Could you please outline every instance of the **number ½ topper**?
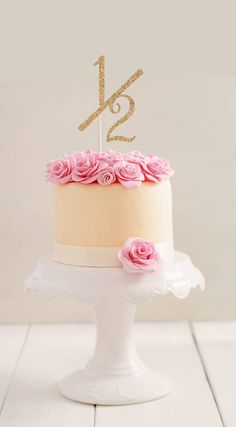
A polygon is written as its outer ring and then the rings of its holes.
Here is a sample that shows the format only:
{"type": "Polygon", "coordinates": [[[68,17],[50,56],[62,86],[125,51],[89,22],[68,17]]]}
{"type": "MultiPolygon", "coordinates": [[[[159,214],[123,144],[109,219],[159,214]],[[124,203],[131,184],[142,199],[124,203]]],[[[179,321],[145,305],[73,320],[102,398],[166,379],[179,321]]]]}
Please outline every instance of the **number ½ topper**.
{"type": "Polygon", "coordinates": [[[105,57],[101,55],[95,63],[94,65],[99,65],[99,105],[98,109],[89,116],[79,127],[81,131],[85,130],[96,118],[99,118],[103,111],[108,108],[111,113],[119,113],[121,109],[121,105],[116,101],[120,98],[124,98],[128,100],[129,104],[129,108],[128,112],[112,125],[107,134],[106,141],[108,142],[115,141],[119,141],[130,142],[134,140],[135,136],[131,137],[127,137],[120,135],[112,136],[114,129],[121,125],[126,121],[133,115],[135,108],[135,103],[132,97],[123,92],[131,85],[143,74],[143,70],[139,69],[117,90],[106,100],[105,97],[105,57]]]}

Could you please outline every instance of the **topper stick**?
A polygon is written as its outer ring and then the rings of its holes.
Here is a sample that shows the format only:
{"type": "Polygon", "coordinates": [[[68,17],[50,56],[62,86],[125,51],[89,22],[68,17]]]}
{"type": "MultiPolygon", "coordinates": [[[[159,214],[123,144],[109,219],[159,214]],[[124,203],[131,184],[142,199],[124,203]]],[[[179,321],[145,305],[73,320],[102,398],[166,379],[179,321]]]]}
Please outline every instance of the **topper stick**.
{"type": "Polygon", "coordinates": [[[102,122],[101,115],[99,115],[98,120],[98,140],[99,152],[102,152],[102,122]]]}

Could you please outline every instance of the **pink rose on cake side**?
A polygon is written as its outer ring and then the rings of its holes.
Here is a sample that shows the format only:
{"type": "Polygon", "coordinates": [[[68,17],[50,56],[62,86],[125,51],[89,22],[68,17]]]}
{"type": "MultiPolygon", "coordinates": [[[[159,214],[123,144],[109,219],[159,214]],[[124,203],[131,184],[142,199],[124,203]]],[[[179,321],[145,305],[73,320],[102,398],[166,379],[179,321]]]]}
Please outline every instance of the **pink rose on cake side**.
{"type": "Polygon", "coordinates": [[[161,259],[154,243],[145,240],[141,238],[129,238],[125,243],[118,253],[118,257],[122,264],[125,270],[130,273],[149,273],[155,271],[161,264],[161,259]]]}
{"type": "Polygon", "coordinates": [[[93,155],[95,154],[90,154],[85,157],[80,157],[76,159],[73,169],[72,176],[73,181],[78,182],[80,182],[84,184],[89,184],[97,180],[98,174],[99,176],[100,171],[108,166],[107,162],[101,159],[101,160],[95,159],[97,158],[93,155]]]}
{"type": "Polygon", "coordinates": [[[65,156],[60,159],[53,161],[49,162],[47,165],[46,178],[47,180],[57,184],[64,184],[72,181],[73,161],[74,160],[67,156],[65,156]]]}
{"type": "Polygon", "coordinates": [[[97,177],[97,182],[101,185],[110,185],[116,181],[116,176],[115,174],[112,166],[107,166],[109,167],[106,167],[100,171],[97,177]]]}
{"type": "Polygon", "coordinates": [[[140,163],[144,174],[147,179],[154,182],[161,182],[170,178],[174,173],[174,172],[171,168],[169,161],[164,158],[153,157],[149,159],[140,163]]]}
{"type": "Polygon", "coordinates": [[[113,167],[118,180],[122,185],[128,188],[135,188],[141,185],[141,181],[144,181],[144,176],[139,165],[134,163],[130,163],[126,161],[119,161],[115,163],[114,163],[113,167]]]}

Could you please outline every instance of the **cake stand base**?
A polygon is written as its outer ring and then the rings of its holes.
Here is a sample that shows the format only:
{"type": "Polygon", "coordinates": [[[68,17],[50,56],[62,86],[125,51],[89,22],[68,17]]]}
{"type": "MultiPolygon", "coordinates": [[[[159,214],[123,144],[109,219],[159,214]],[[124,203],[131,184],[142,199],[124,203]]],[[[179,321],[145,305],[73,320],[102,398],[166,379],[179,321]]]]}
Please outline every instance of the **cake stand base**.
{"type": "Polygon", "coordinates": [[[117,377],[111,376],[98,376],[85,369],[76,371],[65,378],[58,386],[59,391],[63,396],[75,401],[91,404],[108,405],[119,405],[139,403],[156,399],[163,397],[171,391],[172,387],[172,383],[168,380],[152,371],[148,371],[139,375],[131,376],[121,376],[117,377]]]}
{"type": "Polygon", "coordinates": [[[86,403],[96,404],[111,405],[128,404],[147,401],[159,398],[167,394],[172,389],[170,381],[149,370],[140,359],[136,351],[133,336],[133,323],[136,306],[125,299],[117,297],[118,298],[105,298],[102,303],[94,306],[97,334],[95,350],[93,355],[87,366],[83,370],[79,370],[66,377],[59,385],[59,389],[62,395],[73,400],[86,403]]]}

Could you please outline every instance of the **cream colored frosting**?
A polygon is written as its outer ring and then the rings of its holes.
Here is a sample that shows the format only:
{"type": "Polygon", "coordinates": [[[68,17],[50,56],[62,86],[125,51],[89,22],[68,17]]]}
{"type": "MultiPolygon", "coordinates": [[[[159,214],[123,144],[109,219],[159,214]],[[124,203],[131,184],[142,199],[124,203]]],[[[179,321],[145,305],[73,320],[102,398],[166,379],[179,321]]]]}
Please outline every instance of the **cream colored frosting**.
{"type": "Polygon", "coordinates": [[[88,185],[84,185],[79,183],[70,183],[63,185],[53,184],[53,208],[54,242],[64,245],[71,245],[81,247],[121,247],[128,238],[133,237],[140,237],[158,244],[164,242],[173,242],[172,229],[172,201],[170,181],[166,181],[159,184],[145,182],[135,189],[128,189],[119,184],[113,184],[109,186],[102,186],[96,183],[88,185]]]}

